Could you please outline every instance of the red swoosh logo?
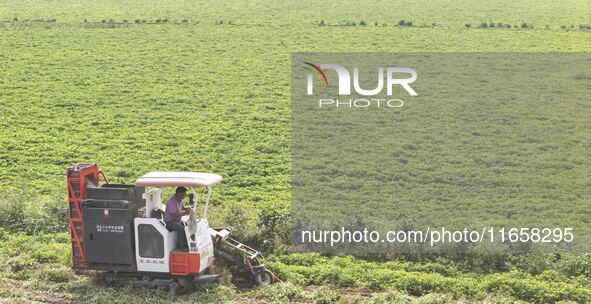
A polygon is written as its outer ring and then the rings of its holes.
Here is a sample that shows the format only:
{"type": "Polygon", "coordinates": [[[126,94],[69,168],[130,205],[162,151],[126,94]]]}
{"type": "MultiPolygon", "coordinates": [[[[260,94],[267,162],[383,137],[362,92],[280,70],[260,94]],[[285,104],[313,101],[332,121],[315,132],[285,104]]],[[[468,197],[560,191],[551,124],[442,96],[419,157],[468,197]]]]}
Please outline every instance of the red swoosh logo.
{"type": "Polygon", "coordinates": [[[312,67],[318,71],[323,78],[325,86],[329,85],[328,84],[328,81],[326,76],[325,74],[320,67],[314,64],[307,62],[303,62],[303,63],[308,65],[312,67]]]}

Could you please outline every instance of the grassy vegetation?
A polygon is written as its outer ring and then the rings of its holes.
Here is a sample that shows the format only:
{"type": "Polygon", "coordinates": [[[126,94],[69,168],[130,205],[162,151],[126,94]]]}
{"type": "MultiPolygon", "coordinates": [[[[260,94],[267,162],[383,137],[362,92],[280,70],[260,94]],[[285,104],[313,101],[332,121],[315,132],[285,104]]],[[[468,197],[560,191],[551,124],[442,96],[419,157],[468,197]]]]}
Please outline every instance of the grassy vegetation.
{"type": "MultiPolygon", "coordinates": [[[[329,258],[311,254],[294,254],[277,257],[275,262],[271,264],[278,273],[292,282],[318,285],[329,284],[340,287],[349,287],[375,291],[382,291],[388,288],[403,291],[409,295],[420,296],[431,293],[446,293],[458,298],[465,297],[472,300],[484,300],[490,293],[507,295],[523,300],[542,303],[566,300],[573,300],[581,303],[590,300],[591,290],[588,285],[588,268],[581,272],[569,274],[561,271],[564,262],[553,265],[553,269],[548,269],[537,275],[533,275],[517,268],[509,272],[488,274],[465,273],[454,266],[437,263],[414,263],[395,261],[376,263],[349,257],[337,257],[329,258]]],[[[581,257],[588,264],[591,260],[589,256],[581,257]]]]}
{"type": "MultiPolygon", "coordinates": [[[[544,303],[562,300],[583,303],[590,301],[591,275],[589,256],[439,256],[347,257],[289,254],[290,146],[289,60],[291,51],[499,51],[590,51],[589,0],[554,1],[378,1],[370,3],[325,1],[271,2],[265,1],[219,1],[206,4],[187,0],[171,1],[8,0],[0,4],[0,130],[0,302],[82,301],[92,303],[165,303],[173,299],[181,303],[209,302],[234,303],[262,302],[373,303],[431,303],[464,302],[512,303],[517,300],[544,303]],[[214,286],[205,286],[192,294],[173,295],[160,290],[106,289],[99,287],[94,276],[69,271],[69,251],[65,220],[65,165],[85,161],[98,162],[115,183],[129,183],[145,172],[156,170],[211,171],[226,177],[214,192],[209,223],[231,227],[237,238],[274,254],[271,266],[288,283],[243,292],[228,282],[214,286]]],[[[590,110],[585,103],[578,111],[590,110]]]]}

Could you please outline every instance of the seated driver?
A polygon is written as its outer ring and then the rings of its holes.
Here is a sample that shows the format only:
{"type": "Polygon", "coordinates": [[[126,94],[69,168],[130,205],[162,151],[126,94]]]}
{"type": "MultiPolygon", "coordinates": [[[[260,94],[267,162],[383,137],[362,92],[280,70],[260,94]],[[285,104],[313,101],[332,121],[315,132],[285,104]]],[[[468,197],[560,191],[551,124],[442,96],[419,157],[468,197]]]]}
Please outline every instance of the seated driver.
{"type": "Polygon", "coordinates": [[[178,236],[178,240],[179,248],[183,251],[188,251],[188,246],[186,238],[184,226],[181,220],[182,216],[188,214],[192,211],[189,207],[185,207],[182,201],[187,195],[187,189],[184,187],[177,187],[174,194],[167,202],[166,207],[163,218],[169,231],[176,231],[178,236]]]}

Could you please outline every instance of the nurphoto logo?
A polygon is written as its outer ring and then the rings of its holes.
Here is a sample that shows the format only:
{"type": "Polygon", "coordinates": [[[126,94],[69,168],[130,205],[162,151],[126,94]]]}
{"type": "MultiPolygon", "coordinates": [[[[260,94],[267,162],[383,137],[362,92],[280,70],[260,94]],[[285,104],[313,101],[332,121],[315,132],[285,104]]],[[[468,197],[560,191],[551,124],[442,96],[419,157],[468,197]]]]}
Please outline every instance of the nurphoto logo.
{"type": "Polygon", "coordinates": [[[417,92],[410,85],[417,80],[417,73],[413,68],[399,67],[379,67],[377,70],[377,85],[373,88],[362,88],[360,84],[360,72],[358,67],[353,67],[353,79],[351,82],[351,74],[348,69],[342,65],[336,64],[315,64],[308,62],[303,63],[313,68],[307,73],[307,95],[310,96],[314,95],[314,71],[318,72],[322,79],[324,86],[329,86],[329,81],[325,71],[331,70],[335,72],[338,79],[338,95],[343,96],[351,96],[351,83],[355,93],[362,96],[370,96],[375,97],[381,95],[383,96],[384,86],[386,87],[385,98],[357,99],[320,98],[318,103],[319,108],[326,107],[335,107],[366,108],[371,106],[378,107],[386,106],[393,108],[403,107],[404,103],[401,99],[392,99],[394,85],[399,85],[411,96],[418,96],[417,92]]]}

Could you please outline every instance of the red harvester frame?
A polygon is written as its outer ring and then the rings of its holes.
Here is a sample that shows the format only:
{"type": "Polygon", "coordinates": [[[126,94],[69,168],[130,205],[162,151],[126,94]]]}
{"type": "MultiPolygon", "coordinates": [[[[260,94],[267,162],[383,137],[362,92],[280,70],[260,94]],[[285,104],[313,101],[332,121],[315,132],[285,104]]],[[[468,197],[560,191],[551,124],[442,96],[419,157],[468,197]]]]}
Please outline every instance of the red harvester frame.
{"type": "Polygon", "coordinates": [[[69,227],[71,236],[72,256],[72,266],[75,268],[87,268],[87,264],[84,249],[84,220],[80,204],[86,197],[86,187],[90,184],[93,186],[98,186],[100,176],[102,176],[105,182],[109,183],[108,179],[104,173],[99,169],[97,164],[85,163],[81,163],[67,167],[68,202],[69,214],[69,227]]]}

